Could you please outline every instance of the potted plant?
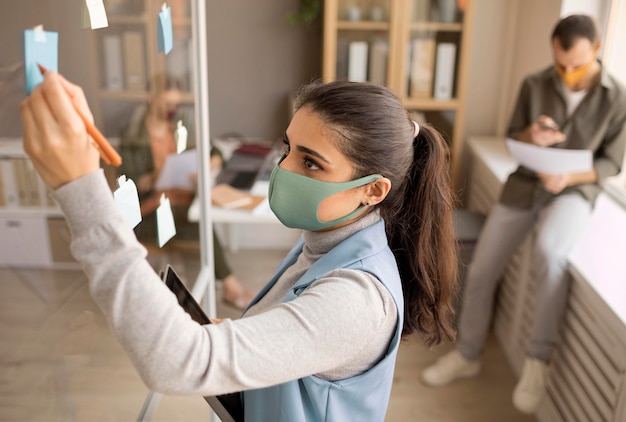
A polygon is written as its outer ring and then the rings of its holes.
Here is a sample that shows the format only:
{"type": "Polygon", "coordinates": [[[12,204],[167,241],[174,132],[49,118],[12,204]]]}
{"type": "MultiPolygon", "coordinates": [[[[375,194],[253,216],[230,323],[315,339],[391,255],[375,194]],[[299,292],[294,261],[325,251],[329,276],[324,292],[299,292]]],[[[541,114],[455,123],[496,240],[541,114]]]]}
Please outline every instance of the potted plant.
{"type": "Polygon", "coordinates": [[[286,14],[286,18],[288,22],[295,26],[301,23],[311,24],[317,17],[321,11],[323,0],[300,0],[299,5],[299,9],[297,13],[290,13],[286,14]]]}

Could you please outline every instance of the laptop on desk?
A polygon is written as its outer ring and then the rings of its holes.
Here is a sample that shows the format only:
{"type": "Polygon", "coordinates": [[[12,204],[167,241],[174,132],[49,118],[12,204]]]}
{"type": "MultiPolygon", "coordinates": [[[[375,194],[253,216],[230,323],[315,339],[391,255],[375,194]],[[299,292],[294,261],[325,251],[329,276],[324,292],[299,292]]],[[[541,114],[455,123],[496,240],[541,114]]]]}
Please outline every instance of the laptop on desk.
{"type": "Polygon", "coordinates": [[[237,189],[247,191],[256,191],[260,190],[258,185],[265,185],[264,195],[267,195],[267,184],[269,181],[272,170],[280,158],[282,151],[282,141],[278,140],[271,144],[244,144],[233,152],[232,156],[226,163],[218,175],[216,180],[216,184],[226,183],[237,189]]]}

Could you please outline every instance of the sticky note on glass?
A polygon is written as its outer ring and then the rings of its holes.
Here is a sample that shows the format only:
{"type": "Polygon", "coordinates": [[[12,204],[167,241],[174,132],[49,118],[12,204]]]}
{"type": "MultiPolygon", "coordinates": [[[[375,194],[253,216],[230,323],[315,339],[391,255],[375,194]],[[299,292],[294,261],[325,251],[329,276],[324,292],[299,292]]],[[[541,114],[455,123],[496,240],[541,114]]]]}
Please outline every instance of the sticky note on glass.
{"type": "Polygon", "coordinates": [[[187,142],[188,132],[186,128],[183,124],[182,120],[178,120],[177,125],[175,132],[175,137],[177,148],[177,153],[179,154],[186,150],[187,146],[187,142]]]}
{"type": "Polygon", "coordinates": [[[158,16],[157,23],[157,37],[158,51],[167,54],[172,50],[173,42],[173,32],[171,12],[171,8],[163,4],[162,9],[158,16]]]}
{"type": "Polygon", "coordinates": [[[24,31],[25,73],[27,94],[30,94],[35,87],[43,81],[43,76],[37,64],[40,64],[49,70],[58,71],[58,32],[44,31],[41,25],[38,27],[24,31]]]}
{"type": "Polygon", "coordinates": [[[103,0],[86,0],[85,6],[88,14],[89,22],[89,26],[93,29],[97,29],[101,28],[108,27],[108,21],[103,0]]]}
{"type": "Polygon", "coordinates": [[[127,179],[124,174],[117,179],[118,187],[114,193],[114,199],[118,208],[125,218],[133,228],[139,224],[142,220],[138,192],[136,185],[132,179],[127,179]]]}
{"type": "Polygon", "coordinates": [[[169,198],[166,198],[164,194],[162,194],[160,200],[160,206],[156,209],[157,225],[158,246],[162,247],[176,234],[176,230],[174,218],[169,198]]]}

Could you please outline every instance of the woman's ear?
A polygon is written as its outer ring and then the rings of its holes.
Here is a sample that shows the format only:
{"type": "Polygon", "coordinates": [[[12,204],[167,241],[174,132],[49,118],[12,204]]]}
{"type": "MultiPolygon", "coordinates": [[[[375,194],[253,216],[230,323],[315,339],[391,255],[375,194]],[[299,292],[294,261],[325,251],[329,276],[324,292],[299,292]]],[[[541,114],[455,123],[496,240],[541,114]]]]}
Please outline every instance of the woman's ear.
{"type": "Polygon", "coordinates": [[[369,205],[375,205],[383,201],[389,192],[391,188],[391,182],[388,178],[382,177],[365,186],[364,198],[362,202],[369,205]]]}

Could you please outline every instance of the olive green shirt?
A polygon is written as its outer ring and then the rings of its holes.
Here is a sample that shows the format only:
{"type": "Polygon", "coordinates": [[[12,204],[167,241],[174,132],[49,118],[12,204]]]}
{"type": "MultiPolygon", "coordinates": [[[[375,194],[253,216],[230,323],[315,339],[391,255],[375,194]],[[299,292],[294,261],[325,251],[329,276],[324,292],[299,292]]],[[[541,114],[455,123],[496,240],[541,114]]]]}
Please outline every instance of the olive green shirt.
{"type": "MultiPolygon", "coordinates": [[[[620,171],[626,145],[626,88],[610,75],[602,65],[599,83],[591,87],[575,111],[568,117],[566,113],[566,103],[563,83],[554,67],[550,66],[546,69],[529,76],[523,81],[512,117],[507,136],[517,139],[519,133],[531,124],[541,115],[547,115],[555,121],[566,136],[566,140],[550,147],[569,149],[585,149],[593,151],[593,165],[597,173],[598,182],[572,186],[563,190],[561,194],[576,192],[580,194],[592,203],[600,191],[600,183],[609,176],[615,175],[620,171]]],[[[510,175],[503,189],[500,201],[505,205],[521,208],[529,208],[536,200],[545,200],[554,195],[544,190],[535,172],[521,166],[510,175]]]]}

